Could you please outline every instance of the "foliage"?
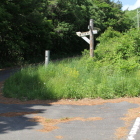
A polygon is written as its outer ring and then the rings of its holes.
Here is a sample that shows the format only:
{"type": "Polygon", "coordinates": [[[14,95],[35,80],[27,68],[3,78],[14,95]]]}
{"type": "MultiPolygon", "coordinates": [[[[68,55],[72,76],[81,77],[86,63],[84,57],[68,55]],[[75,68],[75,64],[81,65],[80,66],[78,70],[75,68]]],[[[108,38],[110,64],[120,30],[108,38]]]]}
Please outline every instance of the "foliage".
{"type": "Polygon", "coordinates": [[[1,19],[0,28],[0,66],[6,62],[11,62],[18,63],[24,61],[30,61],[34,59],[44,58],[44,50],[48,49],[51,50],[51,54],[67,54],[80,52],[88,46],[82,39],[76,36],[75,32],[87,30],[88,23],[90,18],[94,19],[94,25],[99,31],[97,41],[99,42],[97,45],[94,58],[89,58],[89,51],[85,50],[83,53],[83,57],[79,58],[68,59],[58,62],[50,63],[46,69],[43,65],[37,67],[33,66],[21,69],[20,71],[6,80],[3,91],[5,96],[17,98],[24,100],[37,99],[50,99],[73,98],[79,99],[80,98],[110,98],[139,96],[140,94],[140,47],[140,31],[135,29],[130,29],[133,25],[133,21],[121,9],[122,5],[119,1],[116,3],[110,0],[65,0],[67,1],[59,0],[26,0],[22,1],[10,0],[0,0],[0,21],[1,19]]]}
{"type": "Polygon", "coordinates": [[[139,67],[140,58],[139,60],[140,52],[140,31],[135,29],[131,29],[131,30],[125,33],[121,34],[120,33],[113,30],[114,29],[109,28],[104,34],[102,34],[100,38],[97,39],[100,41],[100,45],[99,43],[98,46],[95,52],[96,58],[98,60],[105,62],[107,61],[114,65],[120,69],[124,71],[130,71],[138,67],[139,67]]]}
{"type": "Polygon", "coordinates": [[[1,6],[0,7],[0,16],[1,20],[0,29],[1,27],[0,34],[0,39],[1,37],[0,44],[1,48],[0,49],[0,54],[1,56],[0,61],[1,63],[5,63],[5,61],[15,62],[15,63],[19,62],[23,60],[26,60],[33,57],[38,57],[42,54],[42,50],[47,49],[45,48],[50,48],[50,37],[49,33],[51,28],[49,21],[47,21],[42,13],[43,12],[45,11],[45,7],[42,5],[46,3],[44,0],[34,0],[26,1],[28,0],[20,1],[19,2],[14,0],[10,1],[6,0],[8,1],[4,1],[0,2],[1,6]]]}
{"type": "Polygon", "coordinates": [[[105,0],[91,0],[92,2],[92,6],[90,8],[90,17],[94,19],[95,21],[95,23],[96,27],[100,28],[101,33],[103,33],[109,26],[116,30],[116,31],[123,32],[131,28],[132,22],[127,16],[121,9],[122,5],[120,1],[119,1],[115,3],[113,1],[107,0],[109,1],[105,0]]]}
{"type": "MultiPolygon", "coordinates": [[[[140,11],[140,8],[137,9],[129,11],[127,8],[125,11],[125,13],[129,18],[130,19],[133,21],[132,24],[133,27],[137,28],[138,26],[138,24],[137,17],[138,19],[137,14],[137,10],[140,11]]],[[[140,19],[140,15],[139,13],[139,17],[140,19]]],[[[140,23],[139,22],[139,24],[140,24],[140,23]]]]}
{"type": "Polygon", "coordinates": [[[139,88],[140,84],[140,77],[139,79],[140,72],[139,67],[135,67],[135,61],[128,61],[122,60],[120,64],[118,70],[118,66],[113,65],[106,61],[97,60],[97,58],[90,58],[85,55],[84,57],[64,60],[59,62],[51,63],[47,66],[47,68],[41,65],[37,67],[30,67],[23,69],[14,75],[9,78],[5,83],[3,91],[4,92],[4,96],[18,98],[22,100],[43,99],[55,99],[70,98],[74,99],[89,98],[102,98],[106,99],[110,98],[129,97],[140,96],[140,90],[139,88]],[[128,67],[127,62],[131,65],[128,67]],[[135,68],[134,70],[133,65],[135,68]]]}
{"type": "Polygon", "coordinates": [[[0,28],[0,56],[1,54],[0,62],[0,66],[8,62],[17,64],[22,62],[29,61],[31,62],[33,59],[37,59],[44,60],[44,51],[48,49],[51,50],[51,55],[61,55],[73,53],[79,53],[88,47],[87,43],[85,42],[75,34],[78,31],[88,31],[87,27],[89,23],[89,19],[93,17],[95,25],[100,31],[98,36],[106,30],[110,25],[114,29],[121,32],[131,28],[131,21],[121,9],[121,4],[119,1],[116,3],[109,0],[73,0],[25,0],[21,1],[13,0],[0,0],[0,21],[1,19],[0,28]]]}

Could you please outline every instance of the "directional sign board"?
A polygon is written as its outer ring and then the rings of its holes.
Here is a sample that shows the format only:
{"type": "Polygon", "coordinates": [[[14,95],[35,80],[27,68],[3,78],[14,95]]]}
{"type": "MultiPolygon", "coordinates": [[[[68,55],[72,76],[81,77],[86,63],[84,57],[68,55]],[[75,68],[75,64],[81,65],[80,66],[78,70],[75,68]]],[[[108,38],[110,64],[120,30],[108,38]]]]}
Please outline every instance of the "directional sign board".
{"type": "Polygon", "coordinates": [[[81,37],[89,44],[90,44],[90,40],[86,37],[81,37]]]}
{"type": "MultiPolygon", "coordinates": [[[[90,35],[90,31],[86,31],[88,32],[81,32],[83,33],[79,32],[76,32],[76,34],[80,37],[82,37],[90,35]]],[[[97,30],[93,30],[93,34],[97,34],[97,30]]]]}

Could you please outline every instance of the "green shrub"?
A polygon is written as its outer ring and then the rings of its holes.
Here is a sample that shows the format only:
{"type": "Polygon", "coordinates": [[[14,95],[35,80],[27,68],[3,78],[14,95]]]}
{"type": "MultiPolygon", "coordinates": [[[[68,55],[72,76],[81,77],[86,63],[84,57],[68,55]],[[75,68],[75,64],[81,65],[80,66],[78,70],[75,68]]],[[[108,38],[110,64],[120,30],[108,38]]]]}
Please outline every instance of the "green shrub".
{"type": "Polygon", "coordinates": [[[132,29],[125,33],[121,34],[117,33],[119,32],[113,31],[113,29],[109,28],[99,39],[100,42],[101,40],[100,44],[98,44],[96,51],[95,49],[95,54],[96,60],[104,62],[108,62],[113,65],[117,65],[120,69],[128,71],[130,70],[130,71],[138,67],[139,66],[140,54],[140,31],[136,30],[137,29],[132,29]],[[110,35],[111,37],[109,38],[108,36],[110,35]]]}
{"type": "Polygon", "coordinates": [[[42,65],[35,67],[30,67],[23,69],[14,75],[9,78],[5,83],[3,91],[6,97],[11,97],[18,98],[23,100],[38,99],[51,99],[72,98],[76,99],[87,98],[99,98],[97,97],[108,99],[108,98],[129,97],[140,96],[140,69],[139,58],[140,50],[139,52],[140,42],[140,31],[133,29],[125,33],[121,34],[110,28],[100,38],[100,43],[95,51],[95,57],[90,59],[89,55],[89,51],[85,50],[83,53],[83,57],[77,58],[66,59],[58,62],[50,63],[46,68],[42,65]]]}

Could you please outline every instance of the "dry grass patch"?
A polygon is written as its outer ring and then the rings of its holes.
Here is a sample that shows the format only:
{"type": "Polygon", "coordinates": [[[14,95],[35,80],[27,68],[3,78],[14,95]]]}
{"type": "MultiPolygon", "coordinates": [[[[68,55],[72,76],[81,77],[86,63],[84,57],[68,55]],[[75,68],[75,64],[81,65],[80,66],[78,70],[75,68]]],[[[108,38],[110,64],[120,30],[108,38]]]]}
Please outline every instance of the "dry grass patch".
{"type": "Polygon", "coordinates": [[[50,119],[39,116],[35,116],[35,117],[29,120],[29,121],[38,122],[42,124],[44,126],[43,129],[37,131],[45,132],[49,132],[53,130],[60,128],[54,125],[56,125],[60,123],[64,123],[72,121],[93,121],[102,120],[102,118],[100,117],[93,117],[85,119],[86,118],[77,117],[71,118],[65,117],[67,118],[54,119],[50,119]]]}
{"type": "Polygon", "coordinates": [[[140,107],[137,108],[129,109],[127,115],[126,113],[125,117],[121,118],[119,118],[125,122],[125,126],[123,127],[118,128],[115,133],[116,137],[119,139],[126,137],[128,133],[130,125],[131,125],[132,121],[136,119],[138,117],[140,117],[140,107]]]}
{"type": "Polygon", "coordinates": [[[63,136],[56,136],[55,138],[59,139],[63,139],[63,136]]]}
{"type": "Polygon", "coordinates": [[[36,114],[40,112],[38,111],[33,111],[29,112],[10,112],[4,113],[0,113],[0,116],[5,117],[10,117],[21,116],[31,114],[36,114]]]}

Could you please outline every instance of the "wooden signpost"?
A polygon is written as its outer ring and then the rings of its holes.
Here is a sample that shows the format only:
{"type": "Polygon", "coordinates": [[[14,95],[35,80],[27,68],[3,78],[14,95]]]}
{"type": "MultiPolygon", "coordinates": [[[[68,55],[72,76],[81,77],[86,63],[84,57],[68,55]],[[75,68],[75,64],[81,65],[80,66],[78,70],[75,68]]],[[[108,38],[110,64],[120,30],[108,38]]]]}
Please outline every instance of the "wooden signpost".
{"type": "Polygon", "coordinates": [[[90,57],[93,57],[94,55],[94,34],[97,34],[97,30],[93,30],[93,19],[90,19],[89,26],[89,31],[85,32],[76,32],[76,33],[78,36],[83,38],[86,42],[90,44],[90,57]],[[88,36],[89,35],[90,37],[90,39],[85,36],[88,36]]]}

